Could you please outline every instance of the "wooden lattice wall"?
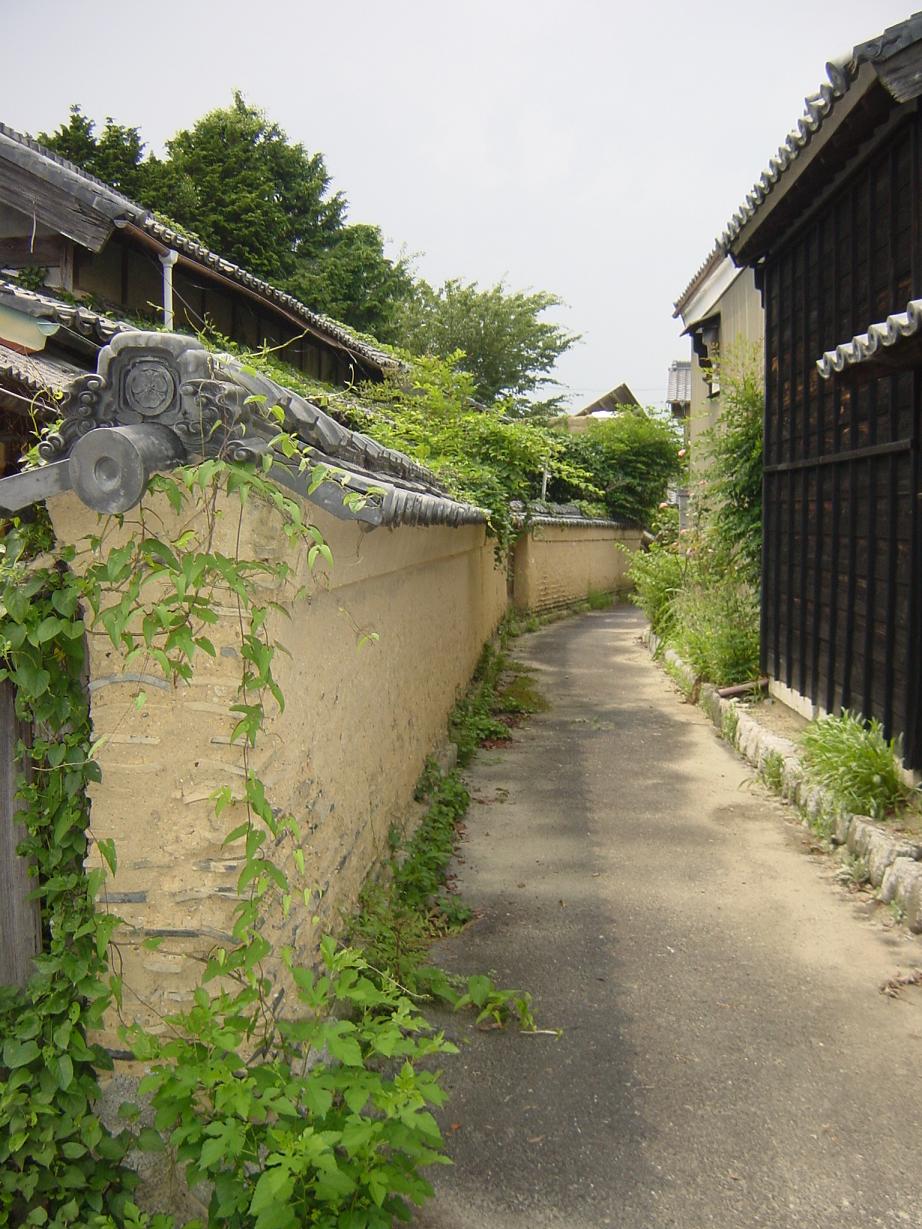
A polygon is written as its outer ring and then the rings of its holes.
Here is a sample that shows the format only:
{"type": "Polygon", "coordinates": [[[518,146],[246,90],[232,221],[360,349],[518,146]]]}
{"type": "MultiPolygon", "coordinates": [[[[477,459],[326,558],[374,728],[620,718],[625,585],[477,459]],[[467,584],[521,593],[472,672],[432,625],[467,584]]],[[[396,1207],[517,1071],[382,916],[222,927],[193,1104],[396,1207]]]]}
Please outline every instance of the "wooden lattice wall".
{"type": "Polygon", "coordinates": [[[921,294],[920,215],[922,208],[922,121],[915,111],[880,134],[874,145],[856,156],[848,177],[767,261],[764,272],[766,326],[765,543],[763,585],[763,664],[767,672],[832,712],[844,707],[881,719],[888,733],[903,734],[907,763],[922,768],[922,732],[919,727],[920,507],[920,371],[907,363],[901,368],[857,367],[828,381],[821,379],[814,362],[825,351],[852,338],[921,294]]]}

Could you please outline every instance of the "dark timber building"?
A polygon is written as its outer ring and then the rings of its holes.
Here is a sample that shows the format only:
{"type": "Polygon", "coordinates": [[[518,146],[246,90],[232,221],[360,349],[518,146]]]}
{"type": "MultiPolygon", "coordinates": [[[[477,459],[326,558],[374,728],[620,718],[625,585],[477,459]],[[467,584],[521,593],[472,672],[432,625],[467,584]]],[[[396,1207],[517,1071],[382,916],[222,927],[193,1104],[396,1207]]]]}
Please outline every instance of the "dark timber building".
{"type": "Polygon", "coordinates": [[[763,664],[768,675],[819,708],[834,712],[846,708],[881,719],[888,734],[902,734],[907,765],[922,770],[922,657],[920,641],[922,590],[922,225],[922,13],[854,49],[847,62],[828,65],[828,82],[808,100],[805,114],[724,234],[720,244],[738,266],[753,266],[766,310],[765,373],[766,384],[763,595],[763,664]]]}

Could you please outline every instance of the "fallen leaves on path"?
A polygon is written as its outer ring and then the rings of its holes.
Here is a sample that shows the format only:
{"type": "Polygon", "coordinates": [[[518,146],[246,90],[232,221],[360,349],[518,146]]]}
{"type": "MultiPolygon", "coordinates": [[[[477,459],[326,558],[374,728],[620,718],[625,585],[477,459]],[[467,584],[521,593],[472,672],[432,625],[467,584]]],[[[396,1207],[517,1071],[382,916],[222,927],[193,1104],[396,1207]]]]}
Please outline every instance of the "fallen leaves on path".
{"type": "Polygon", "coordinates": [[[901,989],[910,986],[922,986],[922,969],[918,968],[906,974],[898,974],[881,985],[880,992],[894,998],[899,996],[901,989]]]}

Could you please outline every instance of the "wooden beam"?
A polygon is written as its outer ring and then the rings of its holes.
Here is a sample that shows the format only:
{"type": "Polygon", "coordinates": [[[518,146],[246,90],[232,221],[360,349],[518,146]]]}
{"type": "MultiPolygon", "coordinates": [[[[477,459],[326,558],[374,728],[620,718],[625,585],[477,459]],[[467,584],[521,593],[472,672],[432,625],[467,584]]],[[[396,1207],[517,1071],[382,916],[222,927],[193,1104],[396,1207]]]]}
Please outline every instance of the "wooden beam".
{"type": "Polygon", "coordinates": [[[72,183],[60,184],[44,180],[29,169],[18,165],[11,160],[4,160],[3,173],[0,177],[0,200],[30,220],[34,219],[96,253],[103,248],[113,230],[113,222],[75,194],[72,183]]]}

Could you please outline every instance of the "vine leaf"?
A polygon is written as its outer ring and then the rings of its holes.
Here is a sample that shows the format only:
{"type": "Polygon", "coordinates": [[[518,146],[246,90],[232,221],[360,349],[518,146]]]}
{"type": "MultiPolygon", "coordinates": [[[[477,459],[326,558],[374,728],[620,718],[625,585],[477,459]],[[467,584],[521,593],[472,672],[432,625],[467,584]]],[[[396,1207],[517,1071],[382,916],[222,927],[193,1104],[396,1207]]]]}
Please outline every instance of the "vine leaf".
{"type": "Polygon", "coordinates": [[[97,840],[97,846],[101,855],[109,869],[112,875],[116,875],[117,865],[117,857],[115,843],[113,838],[105,838],[97,840]]]}

